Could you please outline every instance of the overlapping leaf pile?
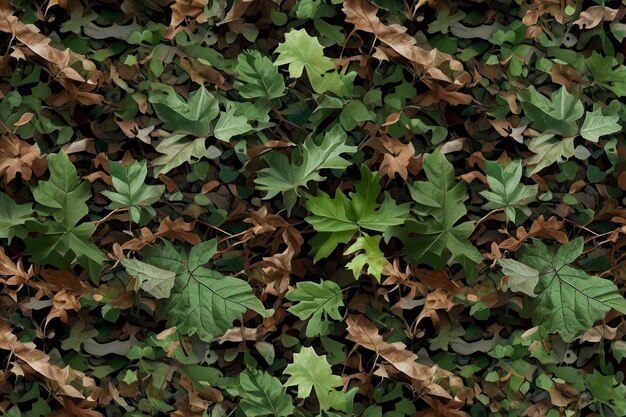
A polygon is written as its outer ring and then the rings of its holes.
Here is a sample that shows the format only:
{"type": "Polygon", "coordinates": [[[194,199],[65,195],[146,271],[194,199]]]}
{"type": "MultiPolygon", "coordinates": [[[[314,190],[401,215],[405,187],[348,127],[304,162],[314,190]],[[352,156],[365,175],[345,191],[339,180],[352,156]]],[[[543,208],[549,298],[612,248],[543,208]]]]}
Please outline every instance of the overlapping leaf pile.
{"type": "Polygon", "coordinates": [[[0,411],[6,416],[360,416],[369,417],[626,415],[626,300],[626,152],[624,131],[626,86],[626,7],[620,1],[280,0],[137,0],[86,2],[78,0],[22,1],[0,2],[0,411]]]}

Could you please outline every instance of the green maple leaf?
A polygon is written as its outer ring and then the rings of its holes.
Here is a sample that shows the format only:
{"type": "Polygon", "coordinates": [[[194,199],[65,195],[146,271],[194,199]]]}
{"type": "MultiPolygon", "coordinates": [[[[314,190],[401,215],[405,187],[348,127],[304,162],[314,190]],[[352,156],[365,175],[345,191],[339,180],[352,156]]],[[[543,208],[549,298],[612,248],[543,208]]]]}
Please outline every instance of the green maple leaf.
{"type": "Polygon", "coordinates": [[[535,325],[541,325],[553,333],[559,333],[566,342],[572,341],[577,335],[593,326],[594,322],[602,319],[611,308],[626,314],[626,300],[620,294],[616,285],[609,280],[589,275],[582,270],[569,266],[583,253],[583,238],[580,237],[565,245],[548,247],[539,240],[534,240],[534,246],[521,248],[517,253],[518,261],[539,272],[539,281],[535,289],[536,296],[526,305],[535,325]]]}
{"type": "Polygon", "coordinates": [[[299,282],[294,289],[285,296],[289,301],[296,302],[287,310],[292,314],[296,315],[299,319],[307,321],[306,336],[311,337],[329,334],[332,322],[327,319],[341,320],[342,316],[338,310],[344,306],[341,289],[335,282],[322,280],[320,283],[308,282],[307,281],[299,282]]]}
{"type": "Polygon", "coordinates": [[[33,190],[34,199],[38,204],[35,209],[39,215],[51,217],[53,221],[48,220],[43,222],[32,220],[27,222],[27,229],[38,236],[30,236],[25,239],[27,253],[32,255],[30,259],[33,263],[48,264],[62,268],[68,268],[75,261],[88,270],[94,279],[99,276],[102,262],[106,259],[97,246],[89,240],[95,231],[94,223],[89,222],[78,224],[81,219],[88,213],[87,201],[91,196],[89,184],[80,180],[76,170],[66,154],[62,152],[49,157],[50,177],[48,181],[41,181],[33,190]]]}
{"type": "Polygon", "coordinates": [[[584,113],[584,107],[581,101],[562,87],[551,95],[549,98],[541,94],[531,85],[529,88],[520,95],[521,104],[525,114],[532,122],[533,127],[543,133],[551,133],[555,132],[565,136],[575,136],[578,132],[578,127],[576,121],[582,117],[584,113]]]}
{"type": "Polygon", "coordinates": [[[278,72],[278,70],[269,58],[261,55],[258,51],[246,51],[238,56],[236,69],[239,81],[235,83],[235,87],[244,98],[265,98],[269,100],[281,97],[285,94],[285,86],[283,78],[278,72]]]}
{"type": "Polygon", "coordinates": [[[258,189],[267,193],[265,199],[272,198],[279,193],[283,194],[285,204],[289,211],[294,207],[301,187],[306,187],[309,181],[321,181],[326,179],[318,172],[323,169],[344,169],[351,164],[340,155],[345,154],[354,154],[358,147],[346,145],[347,135],[339,126],[335,127],[325,134],[321,144],[317,145],[311,137],[307,138],[299,150],[293,153],[291,163],[284,154],[276,152],[270,153],[264,157],[269,166],[260,170],[255,181],[258,189]]]}
{"type": "Polygon", "coordinates": [[[0,238],[7,238],[9,245],[13,237],[25,238],[27,232],[23,225],[29,220],[32,219],[32,204],[18,204],[6,194],[0,192],[0,238]]]}
{"type": "Polygon", "coordinates": [[[170,297],[159,301],[157,312],[162,317],[166,318],[169,326],[175,326],[182,334],[191,335],[197,334],[201,340],[209,342],[232,327],[234,320],[241,320],[244,313],[249,309],[261,314],[267,313],[259,299],[255,296],[249,284],[243,280],[223,275],[204,266],[216,252],[217,244],[214,239],[193,247],[188,254],[179,252],[173,244],[165,240],[163,248],[148,247],[143,250],[144,262],[176,274],[170,297]]]}
{"type": "Polygon", "coordinates": [[[358,238],[345,252],[346,255],[362,250],[363,252],[354,257],[345,267],[351,269],[356,279],[361,276],[363,268],[367,265],[367,273],[375,277],[380,282],[381,276],[387,261],[379,246],[382,237],[380,235],[374,236],[365,235],[358,238]]]}
{"type": "Polygon", "coordinates": [[[317,248],[315,260],[328,256],[336,247],[339,242],[347,242],[360,228],[382,232],[384,236],[391,237],[389,231],[391,227],[403,224],[408,219],[409,203],[397,205],[391,196],[386,193],[382,203],[376,202],[381,191],[379,172],[370,172],[364,164],[361,168],[361,179],[355,186],[356,192],[349,193],[350,199],[341,191],[337,189],[334,199],[322,191],[316,197],[308,196],[306,207],[313,214],[304,218],[316,231],[321,232],[316,240],[311,242],[313,246],[317,248]]]}
{"type": "Polygon", "coordinates": [[[481,263],[483,258],[469,240],[473,227],[472,222],[464,222],[459,224],[459,220],[467,214],[464,202],[468,197],[464,183],[455,181],[454,169],[452,165],[441,152],[437,151],[424,157],[423,165],[428,181],[421,181],[415,182],[408,187],[413,199],[417,204],[414,210],[419,219],[410,221],[399,233],[405,245],[405,249],[410,259],[439,268],[452,261],[460,262],[465,266],[475,265],[481,263]]]}
{"type": "MultiPolygon", "coordinates": [[[[585,374],[584,378],[589,391],[591,393],[591,397],[597,412],[599,407],[605,406],[613,410],[616,416],[621,416],[626,415],[626,386],[621,382],[622,378],[619,378],[614,375],[603,375],[595,369],[592,374],[585,374]]],[[[600,411],[600,415],[606,415],[606,414],[600,411]]]]}
{"type": "Polygon", "coordinates": [[[484,191],[479,194],[489,201],[482,208],[487,210],[498,209],[504,209],[509,220],[515,222],[517,209],[528,215],[530,214],[527,204],[535,200],[538,189],[538,185],[524,185],[521,181],[523,171],[521,161],[511,161],[506,167],[491,161],[485,161],[488,181],[490,191],[484,191]]]}
{"type": "Polygon", "coordinates": [[[531,138],[527,145],[530,151],[536,154],[524,160],[527,167],[527,176],[530,176],[555,163],[559,163],[565,161],[574,155],[574,137],[564,138],[558,137],[553,134],[546,134],[531,138]]]}
{"type": "Polygon", "coordinates": [[[242,390],[241,395],[242,399],[238,405],[247,417],[253,417],[269,415],[279,417],[287,417],[293,414],[294,409],[291,396],[287,394],[285,389],[279,379],[265,372],[255,369],[249,369],[239,375],[239,382],[242,390]]]}
{"type": "Polygon", "coordinates": [[[309,35],[305,29],[297,30],[293,29],[285,34],[285,41],[278,46],[275,52],[280,54],[274,63],[277,66],[288,64],[288,69],[289,73],[292,78],[300,78],[305,70],[312,86],[316,93],[321,94],[325,92],[330,91],[342,96],[349,94],[350,86],[357,72],[353,72],[348,76],[343,76],[337,72],[335,66],[330,59],[324,55],[323,48],[318,39],[309,35]]]}
{"type": "Polygon", "coordinates": [[[165,85],[153,85],[154,91],[150,92],[148,99],[160,120],[164,122],[164,128],[170,131],[180,133],[185,133],[199,137],[207,137],[211,131],[211,123],[219,114],[218,100],[208,92],[203,85],[197,90],[191,92],[187,101],[183,100],[172,87],[165,85]]]}
{"type": "Polygon", "coordinates": [[[159,200],[165,189],[165,185],[146,185],[144,182],[147,175],[147,167],[145,161],[139,162],[135,161],[129,166],[125,166],[110,160],[109,165],[111,173],[113,185],[116,191],[103,191],[102,194],[113,202],[106,208],[111,209],[125,208],[129,209],[131,220],[136,223],[146,222],[154,217],[156,213],[152,205],[159,200]]]}
{"type": "Polygon", "coordinates": [[[340,376],[333,375],[331,367],[327,360],[325,355],[318,356],[313,347],[303,347],[300,352],[293,355],[293,363],[287,366],[284,373],[291,375],[284,386],[297,386],[298,392],[297,396],[302,399],[307,398],[311,395],[311,391],[314,389],[320,405],[321,410],[337,409],[339,410],[348,411],[352,403],[351,399],[353,398],[358,388],[354,388],[347,393],[343,393],[336,390],[336,388],[342,386],[342,380],[340,376]]]}
{"type": "Polygon", "coordinates": [[[618,122],[619,118],[619,114],[604,115],[603,109],[598,108],[595,111],[587,112],[580,132],[582,137],[593,142],[597,142],[601,136],[612,134],[620,131],[622,128],[618,122]]]}
{"type": "Polygon", "coordinates": [[[594,51],[590,57],[584,61],[593,78],[592,86],[598,86],[606,89],[612,92],[618,97],[622,97],[626,95],[626,66],[619,63],[617,59],[613,56],[607,56],[605,57],[594,51]]]}

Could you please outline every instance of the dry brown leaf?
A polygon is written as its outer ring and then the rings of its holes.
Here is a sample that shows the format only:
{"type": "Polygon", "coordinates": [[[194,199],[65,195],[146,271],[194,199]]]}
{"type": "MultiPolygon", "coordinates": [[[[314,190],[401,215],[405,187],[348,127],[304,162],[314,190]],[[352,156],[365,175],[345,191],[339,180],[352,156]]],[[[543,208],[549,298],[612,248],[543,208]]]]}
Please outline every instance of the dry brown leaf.
{"type": "Polygon", "coordinates": [[[37,144],[31,145],[26,142],[21,140],[16,135],[11,134],[0,137],[0,176],[5,184],[11,182],[19,172],[25,181],[29,181],[34,173],[37,177],[43,174],[47,168],[47,162],[45,158],[41,156],[40,150],[37,144]]]}
{"type": "Polygon", "coordinates": [[[364,316],[360,315],[349,315],[346,320],[348,334],[346,338],[365,348],[373,351],[393,365],[397,369],[413,379],[426,382],[431,380],[435,374],[435,368],[433,368],[416,363],[417,355],[406,349],[406,345],[400,342],[392,343],[385,342],[383,338],[378,332],[378,328],[364,316]]]}
{"type": "MultiPolygon", "coordinates": [[[[428,71],[434,69],[438,69],[446,63],[453,71],[460,71],[464,68],[461,63],[455,60],[448,54],[442,53],[435,48],[427,50],[418,46],[415,38],[406,32],[406,28],[398,24],[386,25],[377,16],[378,8],[364,0],[345,0],[343,10],[346,15],[346,21],[354,25],[355,29],[374,34],[379,40],[390,47],[396,53],[409,61],[414,69],[418,74],[423,75],[422,79],[430,88],[438,88],[437,95],[445,99],[449,99],[459,102],[471,102],[471,97],[460,93],[456,93],[456,89],[461,87],[466,83],[459,83],[440,71],[428,71]],[[457,83],[451,91],[436,85],[434,79],[450,83],[457,83]]],[[[383,55],[388,57],[388,52],[383,55]]]]}
{"type": "MultiPolygon", "coordinates": [[[[37,349],[35,343],[26,343],[20,342],[12,332],[11,326],[5,321],[0,318],[0,349],[9,351],[17,358],[24,362],[31,369],[45,379],[46,383],[56,397],[57,395],[78,398],[85,398],[83,394],[70,384],[76,381],[77,385],[87,388],[96,388],[95,382],[92,378],[86,377],[84,373],[75,370],[68,366],[61,368],[51,363],[51,357],[37,349]]],[[[31,371],[16,363],[15,372],[22,373],[31,371]]]]}
{"type": "Polygon", "coordinates": [[[590,29],[598,26],[601,22],[606,21],[614,21],[618,15],[619,9],[615,9],[603,6],[595,5],[597,6],[592,6],[581,12],[578,19],[573,23],[578,25],[580,29],[590,29]]]}
{"type": "Polygon", "coordinates": [[[516,230],[516,237],[510,237],[499,244],[500,249],[504,250],[517,251],[526,240],[530,238],[536,237],[555,240],[562,244],[566,243],[569,241],[566,233],[562,231],[564,224],[564,222],[558,220],[554,216],[545,221],[543,216],[541,216],[535,220],[528,232],[521,226],[516,230]]]}

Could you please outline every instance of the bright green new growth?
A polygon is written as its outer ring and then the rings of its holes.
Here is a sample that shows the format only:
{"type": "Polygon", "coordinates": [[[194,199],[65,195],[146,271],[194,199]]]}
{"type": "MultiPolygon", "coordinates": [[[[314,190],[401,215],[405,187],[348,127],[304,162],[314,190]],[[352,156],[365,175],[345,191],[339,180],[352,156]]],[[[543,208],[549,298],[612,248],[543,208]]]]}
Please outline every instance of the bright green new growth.
{"type": "Polygon", "coordinates": [[[567,244],[559,247],[547,246],[539,240],[534,240],[532,247],[528,246],[521,248],[517,253],[518,261],[539,272],[539,280],[534,292],[536,297],[530,301],[527,307],[535,325],[543,326],[551,333],[559,333],[566,342],[572,341],[577,335],[593,326],[594,322],[602,319],[611,308],[626,314],[626,300],[619,293],[616,285],[609,280],[589,275],[582,270],[569,266],[583,253],[583,238],[578,238],[567,244]]]}
{"type": "Polygon", "coordinates": [[[323,169],[344,169],[351,164],[340,155],[345,154],[352,155],[358,147],[345,145],[348,136],[338,125],[325,134],[321,144],[317,145],[309,136],[300,148],[292,154],[291,163],[283,153],[273,152],[264,157],[269,166],[260,170],[255,181],[258,189],[267,193],[263,199],[269,199],[282,192],[285,205],[289,212],[295,206],[300,187],[306,187],[309,181],[321,181],[326,179],[318,173],[323,169]]]}
{"type": "Polygon", "coordinates": [[[341,75],[336,70],[335,66],[330,59],[324,55],[323,48],[317,38],[311,36],[303,29],[297,30],[293,29],[285,34],[285,41],[278,46],[275,51],[279,56],[273,64],[277,66],[288,64],[289,75],[293,78],[300,78],[305,69],[312,87],[316,93],[321,94],[327,91],[333,92],[338,95],[344,95],[345,90],[348,86],[344,85],[344,81],[349,81],[351,85],[351,80],[342,80],[341,75]]]}
{"type": "Polygon", "coordinates": [[[409,190],[416,205],[414,209],[417,219],[413,219],[400,231],[400,235],[405,245],[405,251],[411,260],[430,265],[436,268],[441,268],[450,262],[458,262],[466,266],[474,265],[482,262],[482,256],[469,240],[473,227],[472,222],[465,222],[458,224],[459,220],[468,213],[464,202],[468,197],[464,183],[455,181],[454,169],[452,165],[441,152],[437,151],[429,155],[425,155],[423,165],[428,181],[418,181],[408,186],[409,190]]]}
{"type": "Polygon", "coordinates": [[[293,355],[293,363],[289,364],[283,372],[290,375],[284,386],[297,386],[298,390],[297,397],[304,399],[310,396],[313,388],[318,399],[321,410],[327,410],[332,409],[344,411],[350,413],[352,406],[352,400],[358,388],[351,389],[348,393],[344,393],[335,389],[343,385],[341,377],[333,375],[331,367],[327,360],[325,355],[318,356],[313,347],[303,347],[300,352],[293,355]]]}
{"type": "Polygon", "coordinates": [[[382,273],[387,262],[384,254],[380,248],[380,242],[383,237],[379,235],[371,236],[365,235],[356,239],[355,243],[350,246],[345,252],[346,255],[351,254],[357,251],[364,251],[356,256],[345,266],[352,271],[356,279],[360,277],[365,266],[367,265],[366,273],[373,276],[380,282],[382,273]]]}
{"type": "Polygon", "coordinates": [[[147,176],[148,169],[145,161],[139,162],[135,161],[129,166],[124,166],[111,160],[109,163],[113,185],[116,191],[103,191],[102,194],[113,202],[106,208],[111,209],[118,209],[122,208],[129,209],[131,220],[136,223],[145,223],[157,214],[152,205],[158,201],[165,190],[165,185],[146,185],[144,182],[147,176]]]}
{"type": "MultiPolygon", "coordinates": [[[[234,320],[242,320],[242,315],[249,309],[261,314],[267,313],[261,302],[254,294],[249,284],[243,280],[223,275],[216,271],[204,267],[215,253],[217,248],[216,240],[214,239],[191,248],[188,254],[178,251],[175,246],[168,241],[164,241],[164,248],[148,247],[143,251],[144,262],[158,268],[175,273],[175,281],[169,297],[158,302],[158,314],[167,320],[168,326],[176,326],[178,331],[189,336],[196,334],[201,340],[209,342],[232,327],[234,320]]],[[[158,288],[164,293],[168,288],[158,288]]],[[[130,265],[131,269],[137,265],[130,265]]]]}
{"type": "Polygon", "coordinates": [[[48,218],[46,221],[28,220],[26,224],[28,230],[37,234],[37,236],[25,238],[27,252],[32,255],[30,259],[32,263],[48,264],[62,268],[69,268],[74,261],[90,272],[92,279],[96,280],[99,276],[102,262],[106,259],[99,249],[90,239],[95,231],[95,225],[90,222],[79,223],[81,219],[87,215],[88,211],[87,201],[91,198],[91,191],[88,183],[81,181],[74,166],[64,152],[49,157],[50,178],[46,181],[42,181],[32,190],[34,198],[37,204],[35,208],[39,215],[48,218]]]}
{"type": "Polygon", "coordinates": [[[334,198],[323,192],[314,197],[309,195],[306,206],[312,215],[305,217],[306,221],[313,226],[316,231],[320,232],[311,243],[316,250],[315,261],[330,255],[339,243],[347,243],[359,229],[364,229],[382,232],[386,238],[391,238],[389,231],[392,227],[403,224],[408,218],[409,207],[408,203],[398,205],[389,194],[385,193],[385,197],[382,203],[376,202],[381,191],[379,172],[370,171],[364,164],[361,168],[361,179],[355,186],[355,192],[349,192],[349,198],[341,191],[337,190],[334,198]]]}
{"type": "Polygon", "coordinates": [[[516,211],[518,210],[529,216],[531,211],[526,205],[535,200],[538,189],[538,185],[524,185],[521,181],[523,168],[520,160],[511,161],[506,167],[491,161],[485,161],[487,175],[490,191],[484,191],[479,194],[489,201],[482,208],[487,210],[500,209],[504,209],[508,219],[515,223],[516,221],[516,211]]]}
{"type": "Polygon", "coordinates": [[[285,296],[289,301],[296,302],[287,310],[302,320],[307,320],[306,337],[312,337],[329,334],[332,326],[332,321],[328,319],[341,320],[342,316],[339,309],[344,306],[341,289],[335,282],[323,280],[319,283],[304,281],[297,284],[295,288],[285,296]]]}

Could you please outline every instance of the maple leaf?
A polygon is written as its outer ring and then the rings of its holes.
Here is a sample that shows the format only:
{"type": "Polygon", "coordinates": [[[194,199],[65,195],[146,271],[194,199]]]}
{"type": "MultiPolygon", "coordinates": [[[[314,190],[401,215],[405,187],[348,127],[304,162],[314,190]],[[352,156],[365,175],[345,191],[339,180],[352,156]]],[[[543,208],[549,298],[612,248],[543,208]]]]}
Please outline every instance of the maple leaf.
{"type": "Polygon", "coordinates": [[[284,385],[288,387],[293,386],[298,386],[298,398],[307,398],[311,395],[311,391],[314,389],[322,410],[336,409],[346,411],[358,388],[354,388],[347,393],[342,393],[335,390],[343,384],[340,376],[333,375],[331,367],[327,361],[325,355],[318,356],[313,347],[303,347],[300,352],[293,355],[293,362],[285,368],[284,373],[291,375],[284,385]],[[347,397],[349,401],[345,401],[347,397]]]}
{"type": "Polygon", "coordinates": [[[6,185],[17,177],[15,176],[19,173],[23,179],[27,181],[32,178],[33,173],[38,177],[44,173],[46,168],[46,160],[42,157],[38,144],[31,145],[26,142],[21,140],[14,135],[10,134],[1,136],[0,147],[0,175],[6,185]]]}
{"type": "Polygon", "coordinates": [[[533,240],[533,247],[523,247],[517,253],[517,260],[539,272],[539,281],[535,289],[536,297],[531,300],[526,307],[536,325],[544,326],[551,333],[558,332],[566,342],[572,341],[575,336],[593,326],[594,322],[603,318],[611,308],[626,314],[626,300],[620,294],[616,285],[609,280],[589,275],[581,270],[568,265],[577,259],[583,252],[583,239],[580,237],[561,247],[549,247],[538,240],[533,240]]]}
{"type": "Polygon", "coordinates": [[[323,280],[319,283],[309,282],[301,282],[297,284],[295,289],[289,292],[285,297],[290,301],[296,302],[287,310],[302,320],[307,320],[306,336],[311,337],[330,334],[331,322],[328,318],[340,321],[342,317],[339,310],[343,305],[341,288],[335,283],[331,281],[323,280]]]}
{"type": "Polygon", "coordinates": [[[352,154],[356,151],[357,147],[346,145],[347,135],[340,127],[336,126],[325,134],[321,144],[317,145],[311,137],[307,138],[301,148],[293,154],[291,163],[283,153],[271,153],[264,156],[269,166],[258,171],[255,181],[258,189],[267,193],[264,198],[268,199],[282,193],[287,208],[289,212],[294,208],[300,187],[306,187],[310,181],[321,181],[325,178],[320,175],[319,171],[323,169],[343,169],[351,164],[340,154],[352,154]]]}
{"type": "Polygon", "coordinates": [[[346,268],[351,269],[354,275],[357,280],[361,275],[362,271],[367,263],[367,273],[373,275],[380,283],[381,275],[387,262],[387,260],[379,247],[382,236],[369,236],[365,234],[357,239],[356,242],[345,251],[346,256],[362,249],[363,252],[355,256],[346,266],[346,268]]]}
{"type": "Polygon", "coordinates": [[[429,181],[418,181],[411,184],[409,190],[413,199],[417,203],[414,210],[419,220],[411,220],[400,232],[409,258],[436,267],[442,267],[450,261],[462,262],[467,268],[482,261],[482,257],[475,247],[468,241],[474,227],[471,222],[458,223],[461,218],[466,215],[467,210],[463,202],[468,198],[464,183],[455,181],[454,169],[452,165],[441,152],[437,151],[424,157],[423,166],[429,181]]]}
{"type": "Polygon", "coordinates": [[[115,161],[110,161],[109,166],[111,173],[113,185],[117,192],[105,191],[101,194],[108,198],[113,202],[107,208],[112,209],[125,208],[129,209],[131,220],[136,223],[140,223],[143,218],[144,223],[149,219],[154,217],[156,213],[152,205],[159,200],[165,189],[165,185],[146,185],[144,182],[147,175],[147,167],[145,161],[140,162],[134,161],[130,166],[123,166],[115,161]]]}
{"type": "MultiPolygon", "coordinates": [[[[233,277],[228,277],[202,266],[207,263],[216,252],[217,244],[215,240],[210,240],[192,248],[188,254],[182,253],[166,240],[162,249],[149,246],[143,250],[144,262],[166,271],[175,272],[175,281],[169,297],[159,302],[158,314],[167,319],[170,326],[176,326],[181,333],[189,335],[197,334],[200,339],[207,342],[220,335],[230,328],[235,320],[241,320],[243,313],[250,309],[262,314],[268,313],[247,282],[233,277]]],[[[163,295],[168,289],[163,286],[158,292],[163,295]]]]}
{"type": "Polygon", "coordinates": [[[106,259],[99,249],[90,239],[95,231],[94,223],[87,222],[78,225],[80,220],[88,214],[88,207],[86,203],[91,196],[89,184],[79,179],[76,169],[66,154],[62,152],[49,157],[50,180],[40,181],[37,187],[33,188],[33,197],[38,204],[36,208],[37,213],[43,216],[50,217],[54,220],[41,222],[34,220],[28,221],[26,225],[28,230],[40,234],[36,237],[29,237],[25,238],[28,253],[32,255],[30,260],[35,263],[50,264],[66,269],[75,260],[90,272],[93,279],[98,279],[102,263],[106,259]]]}
{"type": "Polygon", "coordinates": [[[382,232],[384,236],[392,237],[389,231],[391,227],[403,224],[408,219],[409,203],[397,205],[387,193],[382,203],[376,202],[381,190],[378,172],[371,172],[364,164],[361,168],[361,179],[355,186],[356,192],[349,193],[350,199],[341,191],[337,190],[334,198],[323,192],[314,197],[310,195],[307,200],[307,209],[313,214],[304,218],[316,231],[321,232],[312,244],[317,248],[315,261],[327,256],[336,248],[337,244],[349,241],[356,231],[360,228],[382,232]]]}
{"type": "Polygon", "coordinates": [[[323,47],[315,37],[311,37],[304,29],[293,29],[285,34],[285,41],[278,46],[275,51],[279,56],[273,64],[277,66],[288,64],[288,69],[289,73],[292,78],[300,78],[305,69],[312,87],[319,94],[329,91],[333,92],[338,95],[348,95],[347,87],[351,85],[356,72],[352,77],[344,77],[336,71],[336,67],[328,57],[324,56],[323,47]]]}
{"type": "Polygon", "coordinates": [[[516,222],[516,209],[530,216],[530,209],[528,209],[527,204],[535,200],[538,189],[538,185],[533,185],[529,186],[521,183],[522,173],[522,169],[521,160],[511,161],[506,167],[491,161],[485,161],[487,175],[490,191],[482,191],[480,195],[484,197],[489,201],[481,208],[490,210],[495,209],[504,209],[510,221],[516,222]]]}

